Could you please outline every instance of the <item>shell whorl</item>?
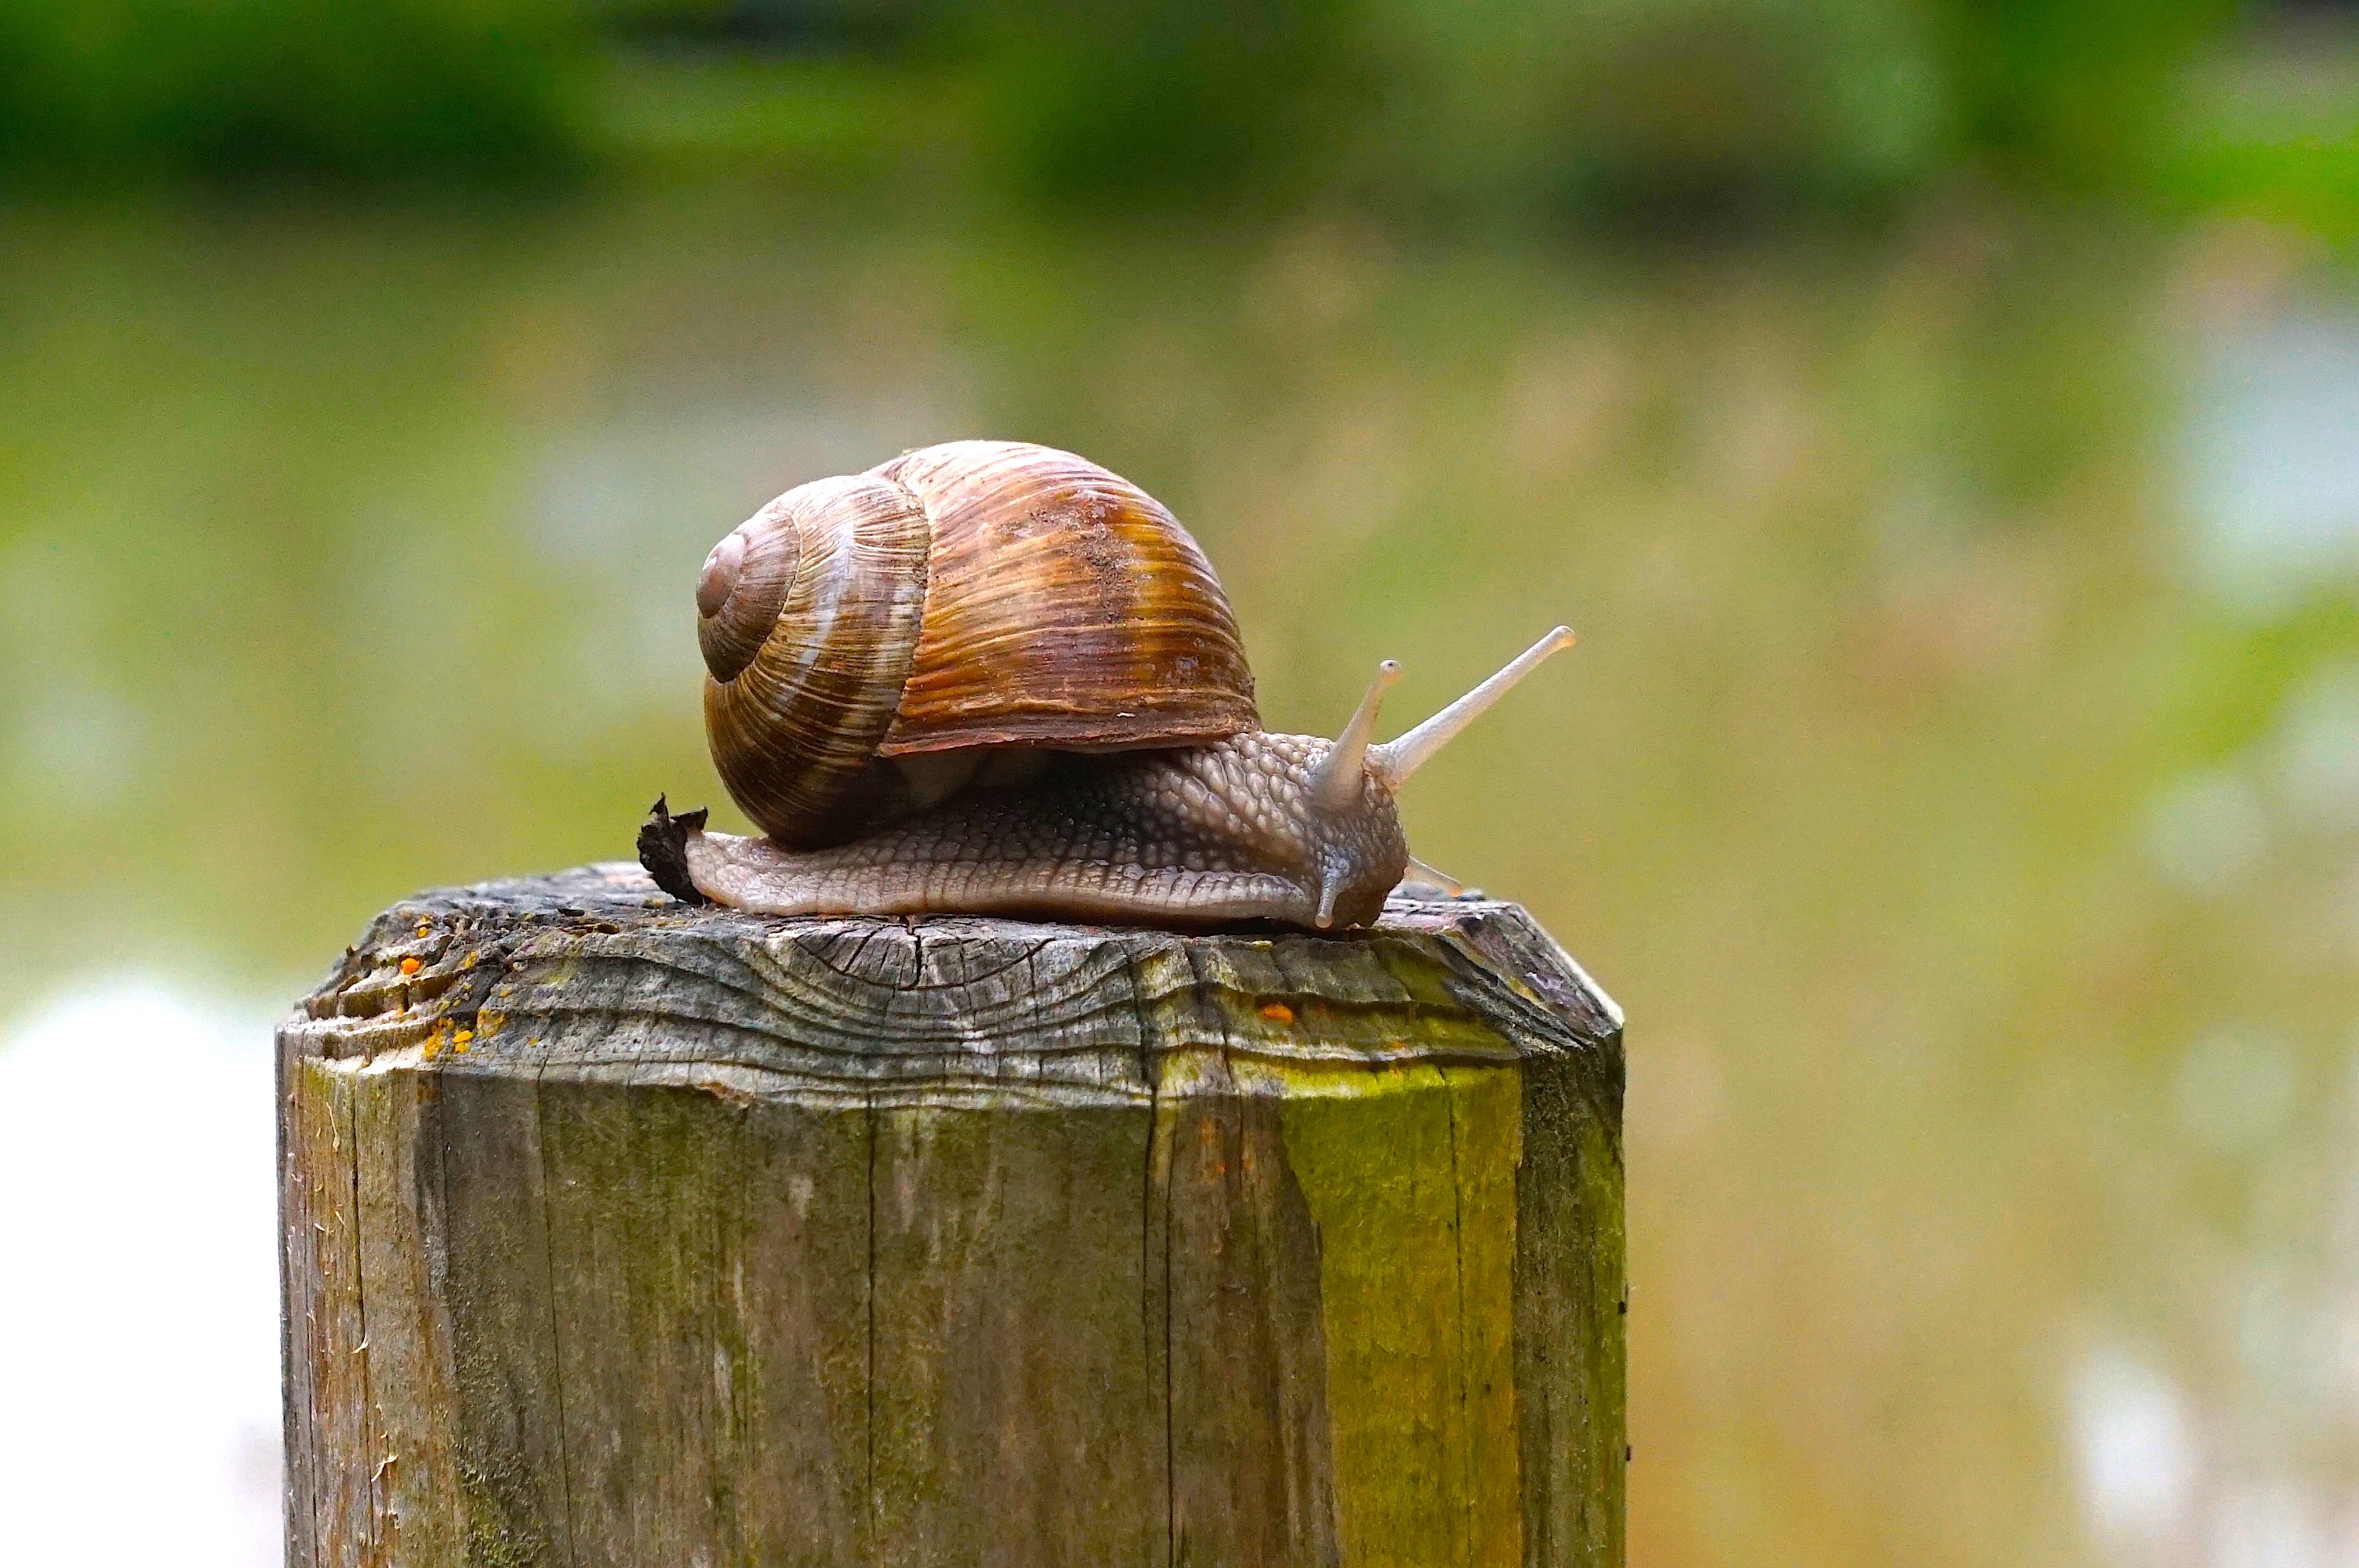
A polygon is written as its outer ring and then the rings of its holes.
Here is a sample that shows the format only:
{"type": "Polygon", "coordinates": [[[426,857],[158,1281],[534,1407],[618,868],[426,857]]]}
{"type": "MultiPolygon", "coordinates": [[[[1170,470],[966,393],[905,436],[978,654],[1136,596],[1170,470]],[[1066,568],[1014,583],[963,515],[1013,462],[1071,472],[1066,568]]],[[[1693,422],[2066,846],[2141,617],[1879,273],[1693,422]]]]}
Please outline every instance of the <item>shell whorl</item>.
{"type": "Polygon", "coordinates": [[[929,533],[922,507],[901,487],[866,474],[816,481],[782,495],[716,547],[700,586],[700,640],[708,663],[704,711],[716,765],[730,794],[755,821],[783,843],[805,847],[834,841],[859,829],[873,811],[863,796],[876,749],[894,720],[917,645],[926,597],[929,533]]]}
{"type": "Polygon", "coordinates": [[[1229,605],[1200,549],[1169,513],[1135,484],[1070,453],[1018,442],[958,441],[910,452],[859,475],[815,481],[781,495],[713,547],[698,582],[699,641],[709,670],[704,706],[715,763],[732,796],[771,838],[796,849],[836,843],[919,806],[976,774],[985,751],[1005,747],[1104,752],[1201,744],[1258,728],[1251,676],[1229,605]]]}

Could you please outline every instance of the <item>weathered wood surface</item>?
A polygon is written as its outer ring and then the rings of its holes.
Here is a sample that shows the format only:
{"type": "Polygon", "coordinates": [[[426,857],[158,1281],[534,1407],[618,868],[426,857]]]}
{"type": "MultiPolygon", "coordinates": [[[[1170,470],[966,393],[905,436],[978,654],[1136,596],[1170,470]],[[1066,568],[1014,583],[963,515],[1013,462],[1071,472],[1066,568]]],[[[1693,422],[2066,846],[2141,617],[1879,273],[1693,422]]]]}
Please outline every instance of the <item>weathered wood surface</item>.
{"type": "Polygon", "coordinates": [[[1624,1466],[1619,1015],[1515,905],[1397,902],[1372,933],[1193,936],[988,920],[779,920],[679,905],[624,865],[424,895],[388,911],[279,1033],[290,1565],[1198,1564],[1618,1564],[1624,1466]]]}

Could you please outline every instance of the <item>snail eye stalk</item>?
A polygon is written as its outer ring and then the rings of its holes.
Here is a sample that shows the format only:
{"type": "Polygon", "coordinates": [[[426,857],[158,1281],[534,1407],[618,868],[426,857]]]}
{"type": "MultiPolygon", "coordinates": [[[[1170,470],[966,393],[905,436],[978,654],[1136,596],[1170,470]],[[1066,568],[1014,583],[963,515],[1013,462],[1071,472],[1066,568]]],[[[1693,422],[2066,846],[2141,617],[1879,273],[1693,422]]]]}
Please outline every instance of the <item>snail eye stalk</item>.
{"type": "Polygon", "coordinates": [[[1390,742],[1367,748],[1367,763],[1389,787],[1397,788],[1434,754],[1549,657],[1574,643],[1574,633],[1560,625],[1480,685],[1419,725],[1390,742]]]}
{"type": "Polygon", "coordinates": [[[1344,810],[1359,799],[1364,765],[1386,691],[1397,680],[1401,669],[1397,660],[1383,660],[1361,700],[1314,777],[1312,795],[1318,806],[1330,810],[1344,810]]]}

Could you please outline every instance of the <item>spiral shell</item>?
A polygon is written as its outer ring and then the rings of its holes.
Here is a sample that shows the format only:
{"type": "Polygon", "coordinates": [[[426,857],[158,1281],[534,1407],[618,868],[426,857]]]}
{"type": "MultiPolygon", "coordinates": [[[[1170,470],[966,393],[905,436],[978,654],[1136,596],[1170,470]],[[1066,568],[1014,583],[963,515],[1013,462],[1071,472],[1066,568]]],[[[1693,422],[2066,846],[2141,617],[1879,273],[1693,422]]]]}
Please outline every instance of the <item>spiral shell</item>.
{"type": "Polygon", "coordinates": [[[861,474],[814,481],[777,498],[713,548],[698,583],[699,638],[709,671],[704,707],[714,762],[731,795],[772,838],[799,849],[840,842],[960,787],[1001,748],[1107,752],[1204,743],[1258,728],[1251,676],[1229,605],[1200,548],[1166,509],[1129,481],[1068,452],[1021,443],[965,440],[912,451],[861,474]]]}

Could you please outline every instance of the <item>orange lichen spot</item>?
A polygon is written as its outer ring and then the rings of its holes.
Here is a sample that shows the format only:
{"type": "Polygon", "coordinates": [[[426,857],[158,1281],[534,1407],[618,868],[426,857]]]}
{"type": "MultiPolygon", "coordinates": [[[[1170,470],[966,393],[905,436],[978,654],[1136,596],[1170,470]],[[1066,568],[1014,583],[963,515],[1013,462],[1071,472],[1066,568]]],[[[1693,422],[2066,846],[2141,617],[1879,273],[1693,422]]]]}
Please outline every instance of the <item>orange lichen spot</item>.
{"type": "Polygon", "coordinates": [[[399,964],[400,972],[406,977],[417,974],[421,967],[419,959],[414,956],[402,958],[399,964]]]}
{"type": "Polygon", "coordinates": [[[441,1036],[438,1033],[429,1035],[422,1046],[422,1054],[425,1059],[431,1060],[439,1054],[441,1044],[441,1036]]]}
{"type": "Polygon", "coordinates": [[[1259,1011],[1263,1017],[1279,1024],[1292,1024],[1295,1021],[1296,1015],[1291,1007],[1284,1003],[1273,1001],[1263,1005],[1259,1011]]]}
{"type": "Polygon", "coordinates": [[[462,1029],[455,1033],[452,1038],[454,1045],[462,1048],[473,1038],[473,1031],[462,1029]]]}

